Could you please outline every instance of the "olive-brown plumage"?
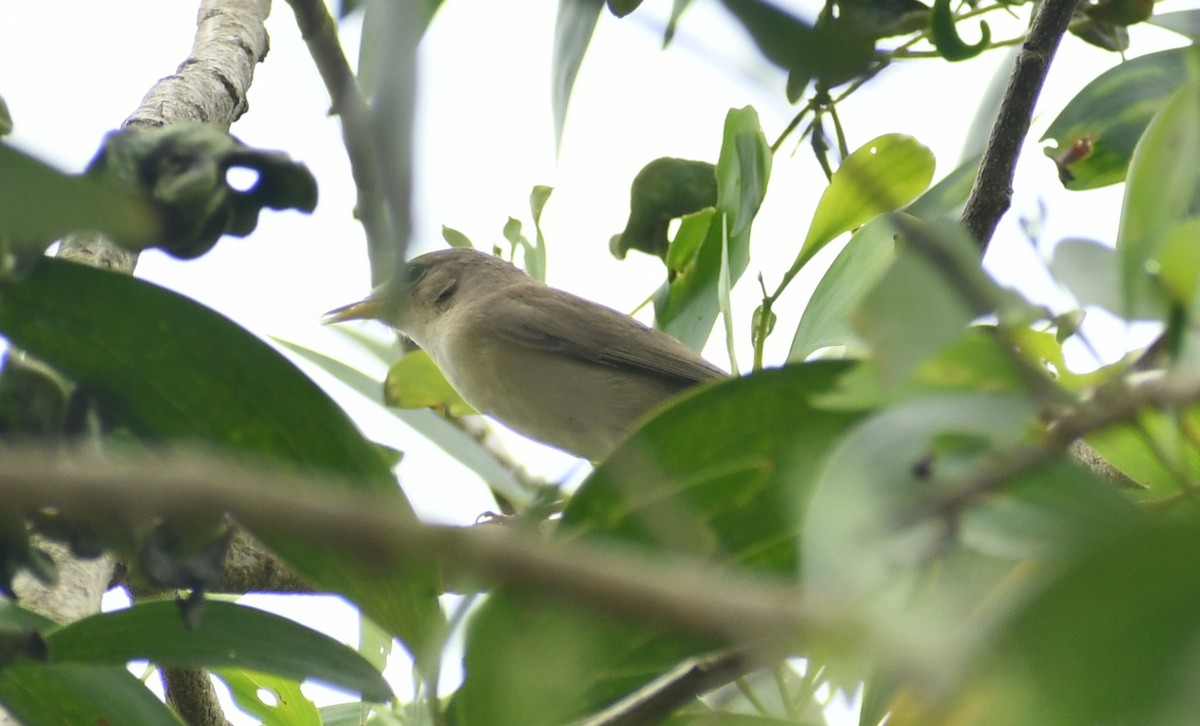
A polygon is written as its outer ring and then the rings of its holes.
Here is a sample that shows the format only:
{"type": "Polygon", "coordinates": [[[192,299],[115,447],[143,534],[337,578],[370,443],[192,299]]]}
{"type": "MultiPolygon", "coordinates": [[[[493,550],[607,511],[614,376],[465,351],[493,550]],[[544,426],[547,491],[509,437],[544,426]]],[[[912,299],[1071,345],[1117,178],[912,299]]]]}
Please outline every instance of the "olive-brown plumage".
{"type": "Polygon", "coordinates": [[[691,385],[724,377],[725,373],[670,336],[611,309],[541,283],[504,260],[472,249],[456,248],[425,254],[407,263],[403,285],[386,285],[366,300],[329,312],[328,322],[370,317],[388,322],[429,354],[454,388],[472,406],[532,438],[595,461],[603,458],[640,417],[691,385]]]}

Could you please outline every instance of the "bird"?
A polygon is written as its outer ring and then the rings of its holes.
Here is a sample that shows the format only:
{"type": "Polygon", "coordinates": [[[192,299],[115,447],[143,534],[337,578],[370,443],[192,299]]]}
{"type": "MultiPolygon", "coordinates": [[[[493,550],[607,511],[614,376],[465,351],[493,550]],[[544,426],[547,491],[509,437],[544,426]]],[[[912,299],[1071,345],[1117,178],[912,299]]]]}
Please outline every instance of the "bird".
{"type": "Polygon", "coordinates": [[[359,319],[375,319],[388,324],[427,353],[460,396],[475,408],[530,438],[595,462],[603,460],[631,429],[651,411],[690,387],[728,377],[726,373],[674,338],[613,309],[542,283],[500,257],[466,247],[454,247],[420,255],[405,264],[400,275],[377,288],[364,300],[331,310],[325,317],[326,324],[359,319]]]}

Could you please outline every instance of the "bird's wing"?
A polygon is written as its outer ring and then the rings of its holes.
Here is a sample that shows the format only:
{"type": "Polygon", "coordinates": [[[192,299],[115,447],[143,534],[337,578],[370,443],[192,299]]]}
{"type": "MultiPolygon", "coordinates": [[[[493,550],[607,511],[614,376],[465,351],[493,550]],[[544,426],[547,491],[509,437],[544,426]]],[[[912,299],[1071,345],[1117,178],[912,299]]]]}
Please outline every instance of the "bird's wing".
{"type": "Polygon", "coordinates": [[[511,341],[530,347],[554,352],[589,362],[621,368],[631,368],[687,385],[716,379],[728,375],[664,332],[652,329],[629,317],[609,308],[539,284],[531,284],[477,301],[493,308],[487,319],[507,323],[493,327],[493,332],[511,341]]]}

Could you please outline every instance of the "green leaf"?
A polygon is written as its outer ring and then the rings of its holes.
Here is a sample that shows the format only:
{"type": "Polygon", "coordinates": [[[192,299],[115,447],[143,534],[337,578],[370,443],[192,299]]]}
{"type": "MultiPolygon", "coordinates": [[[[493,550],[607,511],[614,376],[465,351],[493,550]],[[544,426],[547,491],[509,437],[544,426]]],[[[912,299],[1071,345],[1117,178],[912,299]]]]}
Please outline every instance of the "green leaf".
{"type": "Polygon", "coordinates": [[[72,231],[99,231],[117,240],[135,244],[147,242],[160,236],[159,220],[148,202],[109,181],[65,174],[5,144],[0,143],[0,238],[13,246],[13,252],[25,256],[39,255],[56,239],[72,231]]]}
{"type": "Polygon", "coordinates": [[[618,18],[622,18],[636,10],[641,4],[642,0],[607,0],[607,4],[610,12],[618,18]]]}
{"type": "Polygon", "coordinates": [[[11,115],[5,100],[0,95],[0,136],[9,135],[12,131],[13,127],[13,123],[11,115]]]}
{"type": "Polygon", "coordinates": [[[790,362],[802,361],[818,349],[828,346],[848,346],[847,357],[852,357],[864,347],[854,330],[851,317],[863,299],[882,277],[895,256],[895,231],[887,218],[877,217],[858,229],[818,283],[802,315],[794,336],[788,356],[790,362]]]}
{"type": "MultiPolygon", "coordinates": [[[[633,547],[648,554],[689,555],[713,561],[713,566],[768,577],[794,578],[797,559],[797,515],[835,440],[859,418],[857,412],[827,411],[813,404],[814,398],[833,389],[847,364],[827,362],[760,371],[685,395],[640,428],[594,471],[565,509],[556,537],[633,547]]],[[[719,645],[671,634],[669,629],[605,616],[507,588],[494,593],[480,608],[468,633],[465,683],[453,707],[463,723],[563,723],[646,683],[685,657],[719,645]]]]}
{"type": "Polygon", "coordinates": [[[722,254],[722,240],[728,235],[729,278],[732,284],[737,281],[749,263],[749,240],[751,223],[763,200],[771,166],[771,153],[753,107],[730,110],[726,118],[723,141],[717,168],[718,191],[716,209],[700,249],[692,260],[661,290],[655,299],[656,320],[661,328],[694,349],[701,349],[710,334],[719,311],[718,294],[722,254]]]}
{"type": "Polygon", "coordinates": [[[556,22],[552,63],[551,97],[555,132],[556,146],[560,146],[571,92],[585,53],[604,4],[604,0],[559,0],[556,22]]]}
{"type": "Polygon", "coordinates": [[[670,279],[677,273],[685,270],[692,264],[702,247],[713,224],[713,219],[716,214],[715,208],[709,208],[692,214],[686,215],[681,219],[679,227],[668,249],[665,261],[670,279]]]}
{"type": "Polygon", "coordinates": [[[690,4],[692,0],[673,0],[671,13],[664,31],[663,44],[663,49],[667,49],[675,34],[679,20],[690,4]]]}
{"type": "Polygon", "coordinates": [[[1200,11],[1194,10],[1185,10],[1176,12],[1156,14],[1152,15],[1148,22],[1179,34],[1194,41],[1200,40],[1200,11]]]}
{"type": "MultiPolygon", "coordinates": [[[[1121,294],[1119,259],[1115,249],[1097,241],[1069,238],[1060,241],[1054,248],[1050,264],[1050,269],[1056,281],[1064,286],[1082,306],[1094,305],[1119,316],[1125,312],[1121,294]]],[[[1162,315],[1164,308],[1158,298],[1139,298],[1136,308],[1129,311],[1131,319],[1152,319],[1162,315]]]]}
{"type": "Polygon", "coordinates": [[[1179,88],[1149,123],[1131,158],[1116,245],[1120,263],[1121,314],[1129,318],[1147,302],[1154,304],[1161,292],[1153,274],[1162,266],[1158,257],[1171,230],[1188,215],[1200,192],[1200,81],[1194,80],[1179,88]]]}
{"type": "Polygon", "coordinates": [[[316,707],[301,691],[300,683],[295,680],[250,671],[221,668],[212,670],[229,688],[234,701],[238,708],[262,720],[265,726],[322,726],[321,716],[316,707]],[[269,695],[264,699],[264,692],[269,695]]]}
{"type": "Polygon", "coordinates": [[[664,157],[650,162],[638,172],[631,185],[630,214],[623,232],[613,238],[610,246],[612,254],[622,260],[629,250],[637,250],[666,259],[670,254],[667,236],[670,220],[700,212],[705,209],[715,207],[718,194],[715,167],[709,162],[664,157]]]}
{"type": "Polygon", "coordinates": [[[1195,712],[1190,676],[1194,661],[1194,644],[1200,636],[1193,608],[1200,595],[1200,530],[1192,516],[1185,521],[1119,530],[1124,534],[1102,542],[1053,577],[1050,583],[1018,612],[1005,627],[989,657],[980,657],[990,690],[976,689],[970,696],[973,706],[996,716],[996,724],[1050,723],[1083,724],[1104,722],[1187,723],[1195,712]]]}
{"type": "Polygon", "coordinates": [[[911,137],[899,134],[888,134],[872,140],[847,157],[831,179],[819,202],[807,235],[794,266],[801,267],[829,242],[844,232],[854,229],[880,214],[897,209],[915,198],[928,187],[933,175],[935,164],[932,152],[911,137]]]}
{"type": "Polygon", "coordinates": [[[935,0],[930,17],[930,40],[943,58],[952,62],[965,60],[975,57],[988,48],[991,40],[990,28],[986,22],[980,22],[980,40],[974,45],[967,45],[958,34],[950,0],[935,0]]]}
{"type": "Polygon", "coordinates": [[[1123,181],[1135,147],[1150,121],[1170,96],[1187,78],[1186,62],[1188,49],[1181,48],[1148,54],[1122,63],[1100,75],[1081,90],[1052,122],[1041,140],[1055,143],[1044,151],[1051,158],[1060,158],[1077,148],[1079,157],[1069,156],[1059,162],[1065,188],[1076,190],[1093,189],[1123,181]]]}
{"type": "Polygon", "coordinates": [[[445,225],[442,225],[442,238],[452,247],[472,248],[473,244],[467,236],[461,232],[445,225]]]}
{"type": "MultiPolygon", "coordinates": [[[[12,343],[54,366],[90,393],[103,409],[136,435],[152,441],[202,442],[244,455],[306,470],[336,474],[351,484],[394,494],[395,506],[411,512],[382,453],[360,434],[346,414],[321,390],[276,351],[224,317],[174,293],[128,276],[46,258],[19,280],[0,284],[0,330],[12,343]]],[[[365,563],[344,561],[336,552],[314,551],[305,542],[273,538],[266,543],[316,584],[348,596],[417,652],[445,622],[436,598],[439,586],[432,572],[424,570],[397,572],[383,579],[365,563]]]]}
{"type": "Polygon", "coordinates": [[[536,234],[534,243],[526,253],[525,262],[526,271],[536,279],[544,281],[546,277],[546,268],[547,252],[545,239],[541,223],[541,217],[545,206],[553,191],[552,187],[541,185],[535,185],[532,189],[530,195],[530,208],[536,234]]]}
{"type": "Polygon", "coordinates": [[[12,665],[0,671],[0,703],[24,726],[95,726],[102,724],[129,726],[181,726],[182,722],[171,710],[123,667],[75,664],[41,665],[12,665]]]}
{"type": "Polygon", "coordinates": [[[188,628],[176,601],[162,600],[136,604],[131,608],[93,615],[57,629],[46,635],[52,663],[124,664],[133,660],[148,660],[164,666],[195,667],[226,667],[261,671],[300,681],[309,678],[362,694],[367,700],[384,701],[391,697],[391,689],[375,669],[354,650],[318,632],[281,617],[256,609],[215,600],[205,601],[198,627],[188,628]]]}
{"type": "MultiPolygon", "coordinates": [[[[971,476],[1024,441],[1039,412],[1038,402],[1026,394],[966,391],[925,395],[891,406],[864,420],[839,441],[821,472],[806,515],[803,532],[803,588],[813,592],[835,593],[841,605],[874,621],[873,634],[849,652],[830,653],[832,669],[849,665],[859,673],[866,663],[920,682],[957,682],[965,660],[991,651],[990,633],[1006,605],[1021,601],[1038,582],[1029,573],[1031,561],[1052,568],[1141,519],[1138,511],[1111,487],[1066,459],[1058,459],[965,501],[958,508],[938,514],[931,505],[972,482],[971,476]]],[[[1063,723],[1035,718],[1026,723],[1063,723]]]]}
{"type": "Polygon", "coordinates": [[[389,369],[384,385],[384,401],[387,405],[402,408],[431,408],[453,417],[477,413],[450,385],[427,353],[417,350],[405,355],[389,369]]]}
{"type": "Polygon", "coordinates": [[[865,72],[874,58],[874,39],[857,23],[839,18],[826,20],[814,27],[779,8],[773,3],[760,0],[722,0],[725,7],[742,25],[766,58],[794,76],[819,79],[825,88],[832,88],[856,77],[865,72]]]}

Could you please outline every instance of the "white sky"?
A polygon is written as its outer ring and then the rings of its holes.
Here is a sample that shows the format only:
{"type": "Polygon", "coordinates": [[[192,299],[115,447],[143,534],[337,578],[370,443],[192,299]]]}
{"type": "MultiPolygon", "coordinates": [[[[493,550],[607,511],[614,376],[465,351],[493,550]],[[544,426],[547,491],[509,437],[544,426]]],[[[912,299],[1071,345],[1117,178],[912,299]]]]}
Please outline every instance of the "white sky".
{"type": "MultiPolygon", "coordinates": [[[[500,229],[510,214],[529,225],[527,194],[535,183],[556,186],[543,220],[549,246],[549,282],[626,311],[640,303],[660,282],[659,262],[635,253],[620,263],[608,253],[608,238],[625,226],[630,180],[646,162],[663,155],[715,160],[727,109],[754,104],[772,141],[794,113],[783,97],[783,74],[763,64],[713,0],[699,0],[683,18],[674,47],[663,53],[660,30],[672,2],[653,0],[621,22],[604,12],[577,81],[561,151],[556,160],[549,95],[555,3],[446,0],[421,48],[415,250],[439,248],[442,223],[464,231],[482,248],[502,240],[500,229]]],[[[351,216],[354,198],[336,119],[327,118],[328,101],[285,3],[277,0],[270,21],[271,51],[256,73],[248,113],[232,131],[250,145],[282,150],[310,165],[321,186],[316,214],[263,213],[257,232],[247,239],[228,238],[204,259],[182,263],[155,252],[144,254],[137,274],[199,300],[262,335],[275,335],[344,357],[381,376],[383,368],[351,350],[340,336],[318,324],[323,311],[361,297],[370,289],[362,232],[351,216]]],[[[131,112],[155,80],[170,73],[185,58],[194,32],[196,3],[137,0],[105,3],[47,0],[35,2],[0,2],[0,90],[15,120],[14,143],[68,170],[82,170],[103,135],[131,112]]],[[[885,71],[882,90],[861,93],[840,109],[852,149],[888,131],[913,134],[936,153],[938,179],[957,165],[974,109],[998,68],[1009,66],[1004,51],[965,63],[913,62],[885,71]]],[[[1049,211],[1043,243],[1067,236],[1113,240],[1121,188],[1083,194],[1061,191],[1054,168],[1035,143],[1028,145],[1020,167],[1014,209],[1004,220],[987,264],[1001,280],[1045,301],[1064,305],[1040,270],[1039,258],[1018,230],[1017,217],[1035,215],[1041,199],[1049,211]]],[[[755,226],[751,264],[734,296],[743,369],[748,361],[748,319],[758,300],[755,278],[762,269],[771,287],[794,255],[805,231],[793,225],[814,207],[825,182],[806,147],[775,159],[768,199],[755,226]]],[[[491,505],[480,484],[388,417],[338,391],[370,437],[409,452],[400,472],[406,491],[426,517],[467,524],[491,505]]],[[[1033,139],[1072,94],[1119,58],[1068,38],[1048,82],[1033,139]]],[[[801,276],[782,300],[781,318],[768,347],[768,361],[783,361],[804,301],[816,280],[816,270],[801,276]]],[[[556,477],[579,468],[569,457],[549,454],[536,445],[513,442],[512,449],[534,469],[556,477]]],[[[1132,56],[1175,42],[1165,33],[1135,27],[1132,56]]],[[[1111,357],[1129,343],[1116,330],[1101,346],[1111,357]]],[[[343,36],[353,60],[357,54],[357,23],[349,22],[343,36]]],[[[720,343],[706,350],[713,361],[729,366],[720,343]]],[[[310,609],[305,622],[329,625],[329,615],[310,609]]],[[[994,39],[1020,28],[992,23],[994,39]]],[[[335,636],[354,639],[343,622],[335,636]]]]}

